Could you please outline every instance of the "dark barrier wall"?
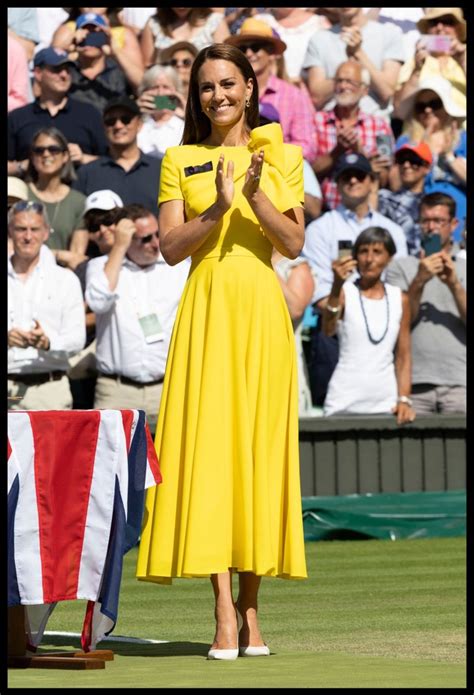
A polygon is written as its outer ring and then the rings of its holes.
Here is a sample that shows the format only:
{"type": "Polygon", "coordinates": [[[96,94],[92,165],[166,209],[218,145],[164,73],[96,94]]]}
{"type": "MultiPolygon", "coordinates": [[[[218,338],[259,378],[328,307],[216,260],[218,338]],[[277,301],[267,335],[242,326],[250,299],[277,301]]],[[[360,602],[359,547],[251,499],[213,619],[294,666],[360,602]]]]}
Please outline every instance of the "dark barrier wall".
{"type": "Polygon", "coordinates": [[[378,416],[327,417],[301,418],[299,422],[301,489],[303,497],[357,494],[461,490],[466,488],[466,452],[465,448],[466,422],[465,416],[434,415],[427,417],[418,416],[414,423],[399,428],[394,417],[378,416]]]}

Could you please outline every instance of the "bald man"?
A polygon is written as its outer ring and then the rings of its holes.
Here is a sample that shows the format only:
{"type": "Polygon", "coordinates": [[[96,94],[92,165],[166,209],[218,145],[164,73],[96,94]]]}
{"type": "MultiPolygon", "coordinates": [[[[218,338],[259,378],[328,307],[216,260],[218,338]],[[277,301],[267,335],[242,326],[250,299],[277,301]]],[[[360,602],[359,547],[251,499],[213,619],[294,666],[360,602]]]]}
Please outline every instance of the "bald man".
{"type": "Polygon", "coordinates": [[[380,187],[386,186],[388,178],[388,169],[391,163],[391,156],[379,154],[380,143],[385,140],[392,153],[394,149],[394,139],[390,126],[383,117],[368,114],[360,110],[360,100],[369,93],[370,75],[367,69],[361,66],[357,61],[349,59],[338,66],[334,79],[334,90],[335,106],[333,110],[316,112],[316,133],[317,153],[313,167],[320,181],[323,195],[323,204],[326,210],[334,209],[340,204],[341,200],[336,184],[332,177],[335,162],[343,154],[354,153],[363,155],[369,159],[380,187]]]}

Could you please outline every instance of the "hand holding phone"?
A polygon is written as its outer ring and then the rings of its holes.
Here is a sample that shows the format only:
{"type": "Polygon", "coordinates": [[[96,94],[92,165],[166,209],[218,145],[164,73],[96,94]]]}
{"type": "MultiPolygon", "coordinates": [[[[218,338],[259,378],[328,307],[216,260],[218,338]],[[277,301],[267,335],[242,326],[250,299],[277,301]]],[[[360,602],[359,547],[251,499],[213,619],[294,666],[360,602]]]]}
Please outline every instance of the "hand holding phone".
{"type": "Polygon", "coordinates": [[[388,157],[392,157],[392,140],[390,135],[381,133],[376,135],[377,154],[381,156],[388,157]]]}
{"type": "Polygon", "coordinates": [[[179,105],[179,101],[177,97],[173,95],[156,95],[154,99],[155,108],[160,110],[165,109],[174,111],[179,105]]]}
{"type": "Polygon", "coordinates": [[[438,232],[434,232],[423,236],[421,240],[421,245],[425,253],[425,257],[438,253],[442,250],[441,236],[438,232]]]}
{"type": "Polygon", "coordinates": [[[348,257],[352,257],[352,252],[353,242],[350,240],[338,240],[338,260],[340,260],[348,257]]]}
{"type": "Polygon", "coordinates": [[[429,53],[450,53],[452,41],[450,37],[446,35],[430,34],[423,34],[420,39],[420,40],[426,49],[429,53]]]}

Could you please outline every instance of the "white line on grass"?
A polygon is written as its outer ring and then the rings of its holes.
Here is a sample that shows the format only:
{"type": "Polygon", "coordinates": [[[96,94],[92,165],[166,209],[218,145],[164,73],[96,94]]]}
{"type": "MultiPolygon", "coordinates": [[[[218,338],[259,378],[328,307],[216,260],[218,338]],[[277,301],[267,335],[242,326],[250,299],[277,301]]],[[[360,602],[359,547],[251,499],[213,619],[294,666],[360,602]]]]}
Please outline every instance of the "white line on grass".
{"type": "MultiPolygon", "coordinates": [[[[103,641],[109,641],[122,642],[142,644],[152,644],[167,643],[167,640],[157,640],[138,638],[122,636],[110,636],[104,637],[103,641]]],[[[82,634],[73,632],[51,631],[47,631],[43,634],[46,636],[59,636],[80,638],[82,634]]]]}

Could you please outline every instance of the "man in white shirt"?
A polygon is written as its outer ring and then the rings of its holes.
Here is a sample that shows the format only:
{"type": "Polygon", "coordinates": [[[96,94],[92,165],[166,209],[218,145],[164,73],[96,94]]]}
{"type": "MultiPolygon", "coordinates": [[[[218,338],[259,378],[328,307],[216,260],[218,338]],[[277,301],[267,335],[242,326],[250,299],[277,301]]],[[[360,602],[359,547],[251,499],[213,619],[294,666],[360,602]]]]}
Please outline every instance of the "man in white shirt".
{"type": "MultiPolygon", "coordinates": [[[[333,279],[332,263],[338,258],[339,241],[349,242],[352,246],[360,232],[370,227],[377,226],[387,229],[392,237],[397,250],[394,258],[400,258],[408,255],[407,243],[403,229],[389,219],[370,207],[369,199],[371,195],[374,177],[370,162],[364,155],[349,153],[343,155],[337,160],[333,171],[342,203],[309,224],[305,231],[305,243],[302,255],[307,258],[317,277],[316,287],[313,296],[313,302],[318,313],[326,310],[327,298],[331,290],[333,279]]],[[[309,364],[310,383],[314,405],[322,405],[326,394],[327,384],[338,359],[338,347],[337,336],[326,337],[320,332],[320,320],[312,334],[309,364]]],[[[356,272],[349,279],[354,280],[359,276],[356,272]]]]}
{"type": "Polygon", "coordinates": [[[96,315],[96,362],[98,372],[94,408],[137,408],[145,410],[150,428],[154,430],[160,403],[167,356],[177,308],[189,270],[189,259],[170,267],[159,254],[158,221],[152,212],[140,205],[130,205],[124,208],[128,215],[114,226],[114,245],[108,255],[93,259],[88,264],[86,280],[86,302],[96,315]]]}
{"type": "Polygon", "coordinates": [[[8,214],[8,230],[13,246],[13,254],[8,261],[8,395],[13,397],[8,407],[22,410],[71,409],[72,399],[66,371],[68,367],[68,357],[81,350],[85,342],[85,324],[82,293],[79,281],[72,271],[56,265],[54,258],[43,245],[49,234],[49,224],[43,204],[30,201],[20,201],[11,207],[8,214]]]}

